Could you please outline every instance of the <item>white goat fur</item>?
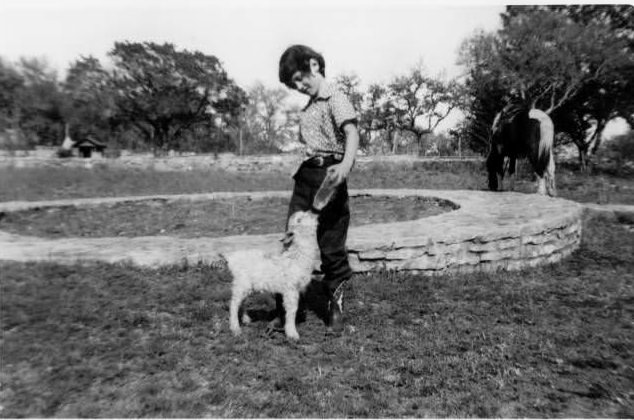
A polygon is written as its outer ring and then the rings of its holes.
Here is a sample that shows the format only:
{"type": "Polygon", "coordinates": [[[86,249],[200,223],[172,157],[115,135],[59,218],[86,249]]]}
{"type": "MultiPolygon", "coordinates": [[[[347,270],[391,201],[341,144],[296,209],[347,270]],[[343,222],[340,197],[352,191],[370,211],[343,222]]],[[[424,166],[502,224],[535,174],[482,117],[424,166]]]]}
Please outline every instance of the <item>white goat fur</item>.
{"type": "Polygon", "coordinates": [[[292,236],[290,245],[284,249],[278,249],[273,251],[255,250],[238,251],[224,255],[229,269],[233,276],[232,295],[230,306],[230,329],[236,335],[240,334],[239,311],[242,301],[252,292],[260,291],[282,294],[285,313],[285,332],[288,338],[295,340],[299,338],[295,324],[295,320],[300,294],[308,286],[315,263],[319,256],[319,249],[317,241],[317,214],[309,212],[295,212],[289,219],[287,236],[292,236]]]}

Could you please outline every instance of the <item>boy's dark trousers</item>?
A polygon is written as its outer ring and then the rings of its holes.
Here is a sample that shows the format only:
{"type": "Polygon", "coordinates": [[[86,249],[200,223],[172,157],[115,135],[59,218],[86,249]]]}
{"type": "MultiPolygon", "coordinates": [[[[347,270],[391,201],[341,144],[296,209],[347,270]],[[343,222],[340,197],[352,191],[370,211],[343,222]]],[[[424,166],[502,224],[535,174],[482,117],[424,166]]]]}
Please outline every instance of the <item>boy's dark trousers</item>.
{"type": "MultiPolygon", "coordinates": [[[[324,280],[325,289],[331,302],[340,299],[343,283],[351,277],[352,271],[348,261],[346,246],[347,233],[350,219],[349,200],[346,180],[338,186],[330,202],[320,211],[317,236],[321,257],[321,270],[324,275],[324,280]]],[[[297,211],[306,211],[311,210],[316,193],[327,174],[328,167],[340,162],[333,157],[328,156],[323,158],[314,158],[304,161],[293,177],[295,184],[289,206],[288,217],[297,211]]],[[[281,303],[281,295],[276,299],[279,307],[281,303]]]]}

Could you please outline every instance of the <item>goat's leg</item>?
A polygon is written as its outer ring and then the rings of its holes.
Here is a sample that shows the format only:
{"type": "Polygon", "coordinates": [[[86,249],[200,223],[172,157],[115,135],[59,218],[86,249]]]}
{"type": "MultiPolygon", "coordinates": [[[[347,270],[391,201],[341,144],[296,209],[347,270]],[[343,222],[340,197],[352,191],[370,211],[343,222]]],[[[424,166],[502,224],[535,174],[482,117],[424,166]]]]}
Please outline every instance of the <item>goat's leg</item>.
{"type": "Polygon", "coordinates": [[[271,323],[272,328],[280,328],[284,325],[285,313],[284,304],[284,300],[282,294],[277,293],[275,296],[276,305],[275,312],[275,317],[271,323]]]}
{"type": "Polygon", "coordinates": [[[282,329],[284,325],[284,319],[285,311],[283,305],[283,295],[276,292],[275,297],[276,304],[275,313],[275,317],[268,323],[267,328],[267,333],[270,334],[274,332],[274,331],[278,331],[282,329]]]}
{"type": "Polygon", "coordinates": [[[234,288],[232,292],[232,296],[230,304],[230,328],[234,335],[239,335],[241,331],[240,329],[239,316],[239,312],[241,304],[245,297],[248,292],[240,288],[234,288]]]}
{"type": "Polygon", "coordinates": [[[285,312],[285,322],[284,327],[286,335],[289,339],[295,340],[299,340],[299,335],[296,329],[295,321],[299,300],[299,294],[296,290],[284,292],[283,296],[283,300],[285,312]]]}

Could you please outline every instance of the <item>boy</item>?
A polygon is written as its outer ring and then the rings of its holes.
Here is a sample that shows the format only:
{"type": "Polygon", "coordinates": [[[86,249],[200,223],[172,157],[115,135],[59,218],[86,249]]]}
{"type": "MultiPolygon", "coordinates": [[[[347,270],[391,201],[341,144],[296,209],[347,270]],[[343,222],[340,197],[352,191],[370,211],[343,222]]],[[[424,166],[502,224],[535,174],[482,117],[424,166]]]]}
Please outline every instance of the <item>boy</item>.
{"type": "MultiPolygon", "coordinates": [[[[324,274],[324,282],[329,301],[327,322],[329,331],[340,332],[344,329],[343,316],[343,283],[352,276],[345,245],[350,217],[349,204],[346,179],[352,168],[359,143],[356,112],[344,94],[338,91],[325,81],[325,62],[323,56],[307,46],[295,45],[288,48],[281,56],[279,66],[279,80],[288,87],[308,96],[310,99],[300,115],[300,142],[305,146],[306,158],[300,166],[293,177],[295,184],[289,207],[289,216],[296,211],[305,211],[313,208],[313,200],[318,189],[327,175],[331,176],[337,186],[337,190],[327,205],[321,210],[317,235],[321,256],[321,269],[324,274]]],[[[277,297],[278,308],[282,300],[277,297]]]]}

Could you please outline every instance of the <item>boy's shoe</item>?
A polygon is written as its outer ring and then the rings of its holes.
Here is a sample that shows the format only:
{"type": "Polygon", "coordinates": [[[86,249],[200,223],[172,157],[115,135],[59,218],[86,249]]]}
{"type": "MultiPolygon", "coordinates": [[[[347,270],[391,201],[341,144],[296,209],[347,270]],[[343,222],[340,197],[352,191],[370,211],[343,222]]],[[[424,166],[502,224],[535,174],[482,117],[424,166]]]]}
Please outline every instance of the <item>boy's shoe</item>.
{"type": "Polygon", "coordinates": [[[340,333],[344,330],[343,309],[343,290],[338,289],[329,301],[328,306],[328,320],[327,333],[340,333]]]}

